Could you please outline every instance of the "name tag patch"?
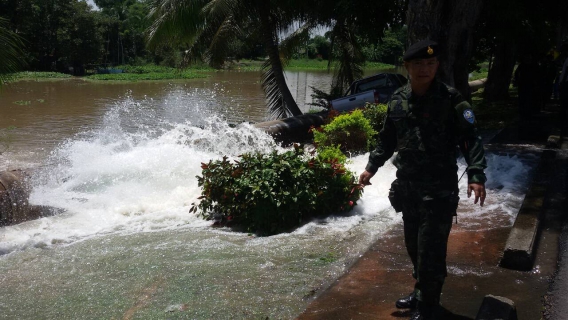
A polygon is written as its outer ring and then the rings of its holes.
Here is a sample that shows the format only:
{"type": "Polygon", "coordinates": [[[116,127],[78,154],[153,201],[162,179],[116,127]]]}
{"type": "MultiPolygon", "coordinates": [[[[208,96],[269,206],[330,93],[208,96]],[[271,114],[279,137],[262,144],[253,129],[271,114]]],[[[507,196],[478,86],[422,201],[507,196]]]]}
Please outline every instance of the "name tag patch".
{"type": "Polygon", "coordinates": [[[402,100],[400,97],[396,97],[391,103],[391,108],[389,113],[389,117],[395,121],[397,121],[407,116],[407,112],[403,106],[402,100]]]}
{"type": "Polygon", "coordinates": [[[472,110],[468,108],[469,109],[464,110],[463,115],[466,121],[467,121],[472,124],[475,122],[475,116],[472,110]]]}

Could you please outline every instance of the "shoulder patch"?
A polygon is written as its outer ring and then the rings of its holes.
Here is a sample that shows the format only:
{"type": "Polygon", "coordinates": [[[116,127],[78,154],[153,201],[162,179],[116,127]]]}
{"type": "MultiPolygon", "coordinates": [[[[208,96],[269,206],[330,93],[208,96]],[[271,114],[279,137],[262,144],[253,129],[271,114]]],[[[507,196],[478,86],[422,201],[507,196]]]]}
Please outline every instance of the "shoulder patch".
{"type": "Polygon", "coordinates": [[[401,119],[402,118],[406,117],[407,113],[404,107],[403,106],[403,102],[401,97],[399,96],[394,96],[391,101],[389,105],[389,112],[388,116],[392,119],[396,121],[401,119]]]}
{"type": "Polygon", "coordinates": [[[464,110],[463,115],[466,121],[467,121],[472,124],[475,122],[475,116],[472,110],[472,109],[468,109],[470,108],[464,110]]]}

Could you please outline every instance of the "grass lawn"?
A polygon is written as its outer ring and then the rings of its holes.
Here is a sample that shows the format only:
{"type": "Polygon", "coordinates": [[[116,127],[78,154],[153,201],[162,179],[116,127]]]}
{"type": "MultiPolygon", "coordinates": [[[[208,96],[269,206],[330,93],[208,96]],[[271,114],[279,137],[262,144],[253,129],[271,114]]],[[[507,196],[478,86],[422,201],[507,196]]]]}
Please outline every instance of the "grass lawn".
{"type": "MultiPolygon", "coordinates": [[[[300,70],[313,71],[318,71],[316,70],[327,71],[328,69],[328,60],[308,59],[296,59],[294,60],[290,60],[288,65],[285,68],[285,70],[302,71],[300,70]]],[[[239,60],[227,65],[227,69],[231,70],[250,71],[260,71],[264,61],[260,60],[239,60]]],[[[369,62],[365,65],[365,69],[370,70],[385,69],[389,69],[394,67],[393,65],[376,62],[369,62]]]]}
{"type": "MultiPolygon", "coordinates": [[[[113,69],[119,69],[124,72],[110,74],[96,73],[96,70],[87,70],[88,75],[77,78],[93,81],[128,81],[159,80],[190,79],[206,77],[208,73],[227,70],[250,71],[260,71],[264,61],[260,60],[240,60],[227,64],[225,69],[217,70],[210,67],[204,64],[196,64],[184,69],[152,65],[136,66],[123,65],[113,67],[113,69]]],[[[328,71],[328,60],[306,59],[300,59],[298,60],[291,60],[289,64],[285,69],[297,71],[301,70],[312,71],[320,70],[323,71],[328,71]]],[[[26,72],[13,73],[11,81],[28,80],[45,80],[66,79],[74,77],[68,74],[53,72],[26,72]]],[[[368,70],[373,70],[390,68],[395,67],[391,65],[373,62],[369,62],[364,68],[368,70]]]]}
{"type": "Polygon", "coordinates": [[[92,81],[117,81],[121,82],[125,81],[132,82],[148,80],[154,81],[159,80],[189,79],[202,78],[207,77],[207,72],[213,71],[213,69],[202,66],[196,66],[192,68],[184,69],[179,69],[175,68],[151,65],[139,66],[134,66],[125,65],[113,67],[113,69],[122,70],[122,73],[112,73],[114,74],[99,73],[93,74],[83,77],[84,79],[92,81]]]}
{"type": "Polygon", "coordinates": [[[26,71],[11,74],[9,78],[12,78],[8,81],[14,82],[12,81],[27,80],[47,80],[68,79],[73,77],[71,75],[57,72],[46,72],[26,71]]]}

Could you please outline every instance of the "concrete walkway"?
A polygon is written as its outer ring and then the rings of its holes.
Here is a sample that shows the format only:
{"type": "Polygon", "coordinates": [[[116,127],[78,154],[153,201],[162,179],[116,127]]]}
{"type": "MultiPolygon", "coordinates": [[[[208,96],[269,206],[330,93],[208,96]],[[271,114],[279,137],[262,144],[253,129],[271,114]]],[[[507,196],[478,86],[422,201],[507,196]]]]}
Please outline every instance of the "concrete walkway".
{"type": "MultiPolygon", "coordinates": [[[[558,141],[560,148],[553,151],[555,156],[544,165],[547,176],[543,177],[546,187],[540,202],[538,232],[535,236],[533,263],[529,271],[520,271],[499,267],[510,233],[514,227],[496,227],[470,226],[463,224],[454,224],[450,237],[447,260],[449,276],[446,280],[441,301],[444,311],[444,319],[476,319],[485,296],[490,295],[508,298],[514,302],[518,320],[543,319],[568,319],[568,299],[565,293],[568,283],[568,227],[562,228],[566,215],[566,194],[568,142],[558,141]],[[559,249],[559,238],[563,244],[559,249]]],[[[394,302],[411,291],[414,283],[411,274],[411,264],[407,256],[402,235],[402,225],[397,225],[370,247],[368,251],[340,278],[318,296],[297,319],[408,319],[411,312],[395,309],[394,302]]],[[[527,128],[508,128],[495,137],[495,145],[529,144],[545,149],[548,137],[559,132],[554,122],[558,110],[553,106],[548,110],[543,111],[529,123],[527,128]]],[[[500,221],[485,221],[494,226],[500,221]]]]}

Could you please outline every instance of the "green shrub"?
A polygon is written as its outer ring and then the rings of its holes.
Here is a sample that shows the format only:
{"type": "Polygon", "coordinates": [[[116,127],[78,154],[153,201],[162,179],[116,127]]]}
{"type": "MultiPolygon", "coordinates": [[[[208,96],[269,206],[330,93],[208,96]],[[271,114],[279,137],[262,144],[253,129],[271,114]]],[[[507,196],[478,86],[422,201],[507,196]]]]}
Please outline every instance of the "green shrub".
{"type": "Polygon", "coordinates": [[[202,164],[202,176],[198,176],[198,185],[203,189],[198,204],[193,203],[190,213],[199,211],[199,215],[208,220],[215,220],[237,225],[260,235],[271,235],[289,230],[302,224],[312,217],[351,210],[363,191],[354,182],[355,176],[345,168],[344,164],[336,159],[326,160],[306,155],[301,147],[296,145],[293,150],[279,154],[275,151],[269,154],[254,153],[241,155],[239,161],[229,162],[225,156],[224,159],[202,164]]]}
{"type": "Polygon", "coordinates": [[[367,152],[371,144],[371,140],[377,133],[372,127],[369,120],[365,118],[361,110],[356,110],[348,114],[342,114],[335,117],[329,124],[325,125],[320,128],[313,131],[314,137],[314,141],[318,148],[322,147],[339,145],[341,152],[357,154],[367,152]]]}
{"type": "Polygon", "coordinates": [[[370,105],[363,110],[357,110],[349,114],[344,114],[333,117],[330,123],[314,130],[314,141],[317,147],[316,157],[309,156],[297,145],[293,150],[279,154],[275,151],[269,154],[244,154],[239,161],[231,162],[225,157],[220,160],[202,164],[202,176],[198,176],[198,185],[203,189],[198,204],[193,204],[190,212],[198,212],[201,217],[222,224],[231,224],[261,235],[269,235],[287,231],[300,225],[312,217],[351,210],[361,196],[362,190],[356,183],[354,174],[344,167],[347,160],[346,152],[358,153],[367,151],[377,132],[373,127],[380,128],[386,114],[386,105],[370,105]]]}
{"type": "Polygon", "coordinates": [[[365,118],[369,120],[372,128],[377,132],[378,132],[382,129],[384,121],[386,117],[387,112],[387,108],[388,108],[386,104],[367,104],[363,110],[363,114],[365,118]]]}
{"type": "Polygon", "coordinates": [[[327,162],[335,160],[341,163],[346,163],[347,159],[347,157],[340,149],[338,145],[334,145],[336,146],[328,146],[318,147],[317,150],[317,156],[320,161],[327,161],[327,162]]]}

